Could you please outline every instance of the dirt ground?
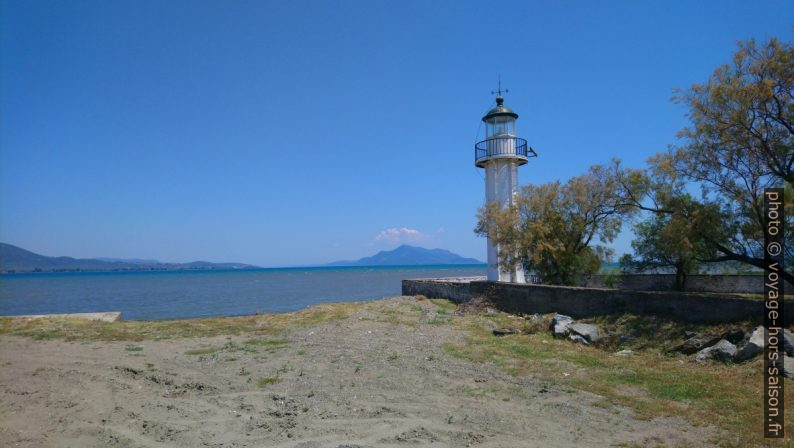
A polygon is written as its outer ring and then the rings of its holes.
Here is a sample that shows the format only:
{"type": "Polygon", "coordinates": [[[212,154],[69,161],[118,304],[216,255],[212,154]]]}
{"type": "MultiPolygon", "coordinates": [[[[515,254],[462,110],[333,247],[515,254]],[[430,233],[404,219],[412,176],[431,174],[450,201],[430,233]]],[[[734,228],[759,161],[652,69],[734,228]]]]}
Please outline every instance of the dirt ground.
{"type": "Polygon", "coordinates": [[[599,396],[535,380],[532,375],[510,376],[493,363],[472,363],[446,353],[444,343],[461,343],[465,336],[458,325],[438,325],[438,308],[430,301],[405,297],[372,302],[357,308],[344,319],[288,329],[276,335],[239,335],[139,341],[84,341],[42,340],[12,335],[0,335],[0,447],[277,447],[302,448],[325,447],[509,447],[706,446],[715,428],[694,427],[680,418],[636,419],[627,408],[599,406],[599,396]],[[400,311],[409,306],[418,311],[418,320],[410,326],[400,322],[400,311]]]}

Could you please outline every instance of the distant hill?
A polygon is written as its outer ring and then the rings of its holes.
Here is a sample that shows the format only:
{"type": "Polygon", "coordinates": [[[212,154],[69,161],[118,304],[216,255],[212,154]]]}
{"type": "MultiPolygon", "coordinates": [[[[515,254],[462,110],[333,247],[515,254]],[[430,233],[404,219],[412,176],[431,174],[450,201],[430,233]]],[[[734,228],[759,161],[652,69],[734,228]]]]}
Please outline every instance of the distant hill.
{"type": "Polygon", "coordinates": [[[133,259],[111,258],[95,258],[98,260],[108,262],[121,262],[141,265],[142,264],[158,264],[159,262],[158,260],[150,259],[133,259]]]}
{"type": "Polygon", "coordinates": [[[78,259],[70,257],[50,257],[34,253],[16,246],[0,242],[0,272],[6,273],[21,272],[65,272],[88,271],[144,271],[238,269],[258,268],[254,266],[240,263],[214,263],[202,261],[198,261],[187,263],[162,263],[156,260],[133,259],[129,260],[111,258],[93,259],[78,259]]]}
{"type": "Polygon", "coordinates": [[[382,251],[372,256],[353,261],[336,261],[325,266],[388,266],[411,265],[429,265],[452,264],[484,264],[480,261],[472,258],[465,258],[446,250],[440,249],[428,249],[420,247],[406,245],[402,245],[391,251],[382,251]]]}

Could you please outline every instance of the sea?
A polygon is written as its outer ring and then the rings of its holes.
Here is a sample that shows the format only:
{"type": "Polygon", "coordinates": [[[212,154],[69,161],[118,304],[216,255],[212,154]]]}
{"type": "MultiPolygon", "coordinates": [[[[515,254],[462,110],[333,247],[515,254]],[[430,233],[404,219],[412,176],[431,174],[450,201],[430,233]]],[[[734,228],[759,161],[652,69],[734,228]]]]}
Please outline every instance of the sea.
{"type": "Polygon", "coordinates": [[[424,278],[485,276],[486,265],[435,265],[428,266],[275,268],[265,269],[236,270],[38,273],[0,275],[0,316],[63,313],[121,311],[123,320],[148,320],[181,319],[286,312],[298,310],[317,304],[351,301],[361,301],[401,295],[401,283],[403,279],[424,278]]]}

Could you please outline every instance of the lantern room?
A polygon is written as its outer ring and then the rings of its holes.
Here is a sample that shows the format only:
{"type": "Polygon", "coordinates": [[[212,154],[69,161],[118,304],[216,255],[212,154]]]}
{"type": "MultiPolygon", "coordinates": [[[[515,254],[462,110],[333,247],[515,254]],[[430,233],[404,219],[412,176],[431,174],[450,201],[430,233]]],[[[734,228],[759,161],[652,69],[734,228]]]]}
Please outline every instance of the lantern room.
{"type": "Polygon", "coordinates": [[[485,132],[486,138],[490,138],[500,136],[516,136],[516,122],[518,115],[504,105],[504,98],[499,95],[496,99],[497,105],[488,112],[482,119],[486,126],[485,132]]]}

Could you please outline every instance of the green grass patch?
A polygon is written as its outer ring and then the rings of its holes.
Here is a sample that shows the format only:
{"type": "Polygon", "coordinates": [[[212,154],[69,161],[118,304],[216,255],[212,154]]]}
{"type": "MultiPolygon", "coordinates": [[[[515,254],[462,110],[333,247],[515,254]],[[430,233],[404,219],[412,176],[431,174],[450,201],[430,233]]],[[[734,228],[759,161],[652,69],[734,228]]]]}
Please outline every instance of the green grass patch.
{"type": "Polygon", "coordinates": [[[270,385],[278,383],[282,380],[281,379],[277,374],[276,376],[264,377],[258,379],[257,382],[258,387],[263,388],[265,388],[270,385]]]}
{"type": "Polygon", "coordinates": [[[249,339],[244,342],[248,345],[269,346],[276,347],[286,345],[290,343],[290,341],[286,339],[266,339],[257,338],[253,339],[249,339]]]}
{"type": "MultiPolygon", "coordinates": [[[[761,425],[747,425],[763,415],[762,400],[763,369],[761,358],[744,364],[694,363],[690,356],[668,354],[665,349],[682,341],[684,329],[700,332],[721,332],[733,327],[752,328],[752,322],[713,326],[687,325],[655,318],[626,315],[602,317],[588,320],[619,334],[626,334],[631,329],[636,338],[631,343],[635,348],[635,356],[614,356],[618,343],[608,340],[603,347],[591,347],[552,337],[548,331],[527,334],[522,322],[502,314],[491,316],[472,314],[451,323],[464,332],[465,337],[463,343],[445,343],[443,349],[447,355],[479,363],[494,363],[510,375],[527,375],[565,390],[572,388],[604,396],[599,406],[624,406],[633,409],[637,418],[648,419],[663,416],[681,416],[695,426],[714,425],[727,432],[727,438],[715,440],[716,445],[745,447],[764,446],[791,446],[790,441],[764,440],[761,425]],[[492,336],[491,328],[510,326],[522,329],[522,334],[500,337],[492,336]]],[[[786,394],[786,406],[794,406],[794,396],[786,394]]],[[[794,431],[794,425],[787,422],[786,431],[794,431]]]]}
{"type": "Polygon", "coordinates": [[[430,302],[434,304],[438,308],[437,313],[441,314],[445,314],[453,312],[458,307],[455,303],[445,299],[430,299],[430,302]]]}
{"type": "Polygon", "coordinates": [[[421,314],[424,313],[424,309],[421,306],[417,304],[410,304],[409,307],[411,311],[421,314]]]}
{"type": "Polygon", "coordinates": [[[448,317],[440,315],[437,314],[435,317],[428,322],[431,325],[445,325],[450,323],[451,319],[448,317]]]}
{"type": "Polygon", "coordinates": [[[143,350],[143,346],[131,344],[128,344],[125,348],[126,351],[131,352],[139,352],[143,350]]]}
{"type": "Polygon", "coordinates": [[[219,349],[210,347],[208,348],[192,349],[184,352],[185,355],[206,355],[213,354],[219,351],[219,349]]]}

